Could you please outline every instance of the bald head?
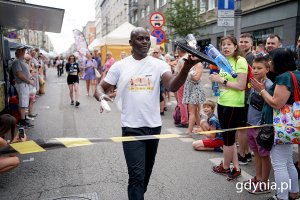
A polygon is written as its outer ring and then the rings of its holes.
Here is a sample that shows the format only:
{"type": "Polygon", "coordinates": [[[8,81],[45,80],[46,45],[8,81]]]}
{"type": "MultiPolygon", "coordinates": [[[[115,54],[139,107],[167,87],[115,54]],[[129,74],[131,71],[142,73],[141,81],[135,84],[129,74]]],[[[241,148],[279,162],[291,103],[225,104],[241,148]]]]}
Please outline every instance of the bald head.
{"type": "Polygon", "coordinates": [[[135,37],[140,33],[146,32],[147,34],[148,32],[145,28],[141,27],[137,27],[133,29],[130,36],[130,40],[131,40],[135,37]]]}
{"type": "Polygon", "coordinates": [[[151,44],[150,39],[150,35],[148,31],[145,28],[139,27],[135,28],[134,28],[131,33],[129,43],[132,47],[132,54],[134,58],[138,60],[142,59],[146,57],[149,50],[151,44]]]}

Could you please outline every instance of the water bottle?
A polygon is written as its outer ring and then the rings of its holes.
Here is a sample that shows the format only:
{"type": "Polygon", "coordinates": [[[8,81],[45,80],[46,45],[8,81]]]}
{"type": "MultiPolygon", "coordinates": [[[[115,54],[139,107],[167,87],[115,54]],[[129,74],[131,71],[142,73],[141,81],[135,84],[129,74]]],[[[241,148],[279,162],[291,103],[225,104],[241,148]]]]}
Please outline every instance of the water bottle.
{"type": "Polygon", "coordinates": [[[220,92],[219,85],[217,82],[212,82],[212,87],[213,95],[216,96],[220,96],[220,92]]]}
{"type": "Polygon", "coordinates": [[[217,66],[222,69],[226,72],[230,74],[231,74],[232,77],[235,78],[237,77],[237,75],[233,70],[229,62],[212,44],[209,44],[209,45],[205,47],[206,54],[212,59],[213,59],[217,66]]]}
{"type": "Polygon", "coordinates": [[[185,38],[186,42],[187,40],[188,46],[189,46],[195,49],[196,50],[200,51],[200,47],[197,45],[197,41],[194,35],[192,34],[188,34],[185,38]]]}

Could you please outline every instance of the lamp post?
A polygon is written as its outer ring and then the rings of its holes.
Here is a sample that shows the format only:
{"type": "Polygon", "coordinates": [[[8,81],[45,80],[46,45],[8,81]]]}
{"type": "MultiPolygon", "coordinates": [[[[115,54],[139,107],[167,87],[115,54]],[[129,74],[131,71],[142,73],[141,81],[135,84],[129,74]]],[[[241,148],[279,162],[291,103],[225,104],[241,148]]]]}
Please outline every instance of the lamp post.
{"type": "Polygon", "coordinates": [[[234,24],[235,22],[234,30],[234,35],[238,41],[239,37],[240,39],[241,29],[241,18],[242,14],[241,5],[241,0],[236,0],[236,7],[234,13],[234,24]]]}

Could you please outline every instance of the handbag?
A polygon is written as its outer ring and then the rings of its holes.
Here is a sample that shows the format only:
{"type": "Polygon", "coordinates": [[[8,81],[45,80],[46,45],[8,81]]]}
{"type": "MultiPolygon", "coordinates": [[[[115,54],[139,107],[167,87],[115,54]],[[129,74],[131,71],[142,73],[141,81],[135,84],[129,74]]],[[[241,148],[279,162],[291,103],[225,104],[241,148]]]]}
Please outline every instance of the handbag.
{"type": "Polygon", "coordinates": [[[300,144],[300,98],[298,84],[296,77],[293,72],[288,72],[291,74],[293,82],[294,88],[294,96],[295,102],[291,105],[287,104],[282,107],[281,109],[277,110],[278,109],[273,109],[273,114],[274,136],[274,144],[300,144]]]}
{"type": "Polygon", "coordinates": [[[254,93],[251,94],[250,99],[250,105],[254,108],[259,111],[262,111],[264,103],[264,99],[258,94],[254,92],[254,93]]]}
{"type": "Polygon", "coordinates": [[[95,67],[94,70],[96,78],[101,78],[101,74],[99,72],[95,67]]]}
{"type": "Polygon", "coordinates": [[[266,150],[271,151],[272,147],[274,143],[274,128],[271,124],[270,126],[263,126],[260,130],[257,137],[256,138],[257,143],[266,150]]]}

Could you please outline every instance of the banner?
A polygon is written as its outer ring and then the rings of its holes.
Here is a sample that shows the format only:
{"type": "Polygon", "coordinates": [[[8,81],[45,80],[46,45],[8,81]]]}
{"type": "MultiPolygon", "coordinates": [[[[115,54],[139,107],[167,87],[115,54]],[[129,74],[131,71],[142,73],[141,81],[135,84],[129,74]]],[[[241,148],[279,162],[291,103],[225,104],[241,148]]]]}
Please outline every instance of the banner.
{"type": "Polygon", "coordinates": [[[77,52],[74,53],[74,55],[78,57],[80,63],[82,63],[86,58],[86,54],[89,53],[88,46],[85,38],[82,32],[74,28],[73,33],[75,41],[75,45],[77,52]]]}

